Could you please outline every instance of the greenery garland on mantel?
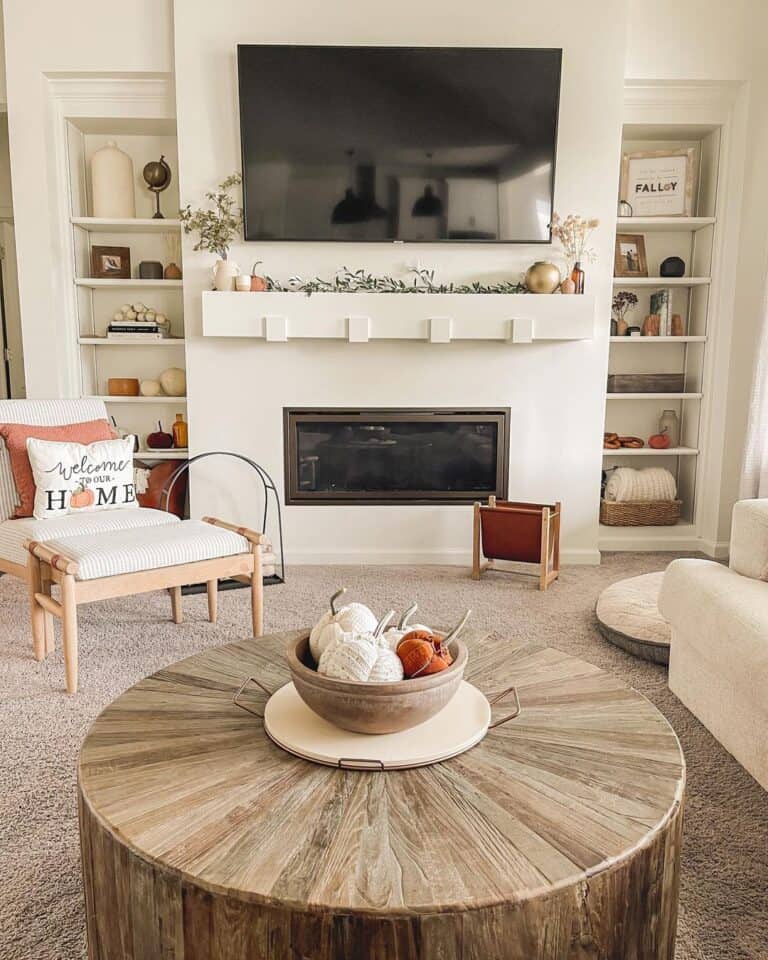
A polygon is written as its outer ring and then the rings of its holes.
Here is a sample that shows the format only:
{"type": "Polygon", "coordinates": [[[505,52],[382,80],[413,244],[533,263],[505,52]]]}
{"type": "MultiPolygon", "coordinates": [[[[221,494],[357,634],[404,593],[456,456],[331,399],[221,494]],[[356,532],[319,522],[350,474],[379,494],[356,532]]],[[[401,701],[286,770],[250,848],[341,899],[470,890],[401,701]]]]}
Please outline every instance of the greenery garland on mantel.
{"type": "Polygon", "coordinates": [[[315,293],[352,293],[365,292],[387,294],[520,294],[528,292],[523,283],[510,281],[500,281],[491,285],[478,282],[457,284],[453,283],[435,283],[434,270],[418,269],[409,272],[415,275],[410,283],[388,276],[377,276],[360,269],[353,271],[344,266],[332,280],[325,280],[318,277],[306,280],[298,276],[291,277],[286,285],[266,275],[267,291],[303,293],[309,296],[315,293]]]}

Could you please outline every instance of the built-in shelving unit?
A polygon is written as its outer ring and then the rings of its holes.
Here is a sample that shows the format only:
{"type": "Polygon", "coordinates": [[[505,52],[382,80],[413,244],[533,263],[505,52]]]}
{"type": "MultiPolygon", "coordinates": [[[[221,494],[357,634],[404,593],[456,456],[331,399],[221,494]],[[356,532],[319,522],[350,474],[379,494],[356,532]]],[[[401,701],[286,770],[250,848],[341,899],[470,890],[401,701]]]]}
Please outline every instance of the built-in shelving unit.
{"type": "Polygon", "coordinates": [[[656,288],[663,287],[685,287],[707,286],[712,282],[710,277],[695,276],[685,277],[642,277],[644,278],[635,277],[629,278],[613,277],[613,287],[625,287],[629,288],[638,287],[652,287],[656,288]]]}
{"type": "Polygon", "coordinates": [[[669,233],[694,232],[715,225],[715,217],[678,217],[617,217],[617,232],[641,231],[645,233],[652,232],[665,232],[669,233]]]}
{"type": "Polygon", "coordinates": [[[183,337],[166,338],[157,340],[138,340],[133,341],[108,339],[105,335],[100,337],[80,337],[77,342],[82,346],[101,346],[113,348],[115,347],[148,348],[184,346],[186,341],[183,337]]]}
{"type": "Polygon", "coordinates": [[[158,219],[152,218],[112,219],[104,218],[73,216],[70,222],[75,226],[89,232],[102,233],[143,234],[163,234],[174,233],[180,229],[181,223],[179,219],[167,218],[158,219]]]}
{"type": "Polygon", "coordinates": [[[681,521],[676,527],[601,527],[600,546],[604,550],[687,549],[695,541],[700,461],[707,458],[701,426],[710,401],[707,378],[712,327],[711,288],[716,279],[718,265],[715,256],[718,221],[718,185],[722,132],[720,124],[669,123],[666,119],[671,112],[660,102],[658,119],[650,107],[644,105],[639,123],[630,106],[623,134],[622,153],[633,153],[692,147],[697,151],[693,217],[618,217],[616,233],[644,236],[649,277],[613,277],[614,293],[623,289],[636,294],[639,303],[625,317],[630,326],[641,327],[650,310],[650,296],[657,290],[670,289],[671,313],[679,314],[683,322],[683,336],[638,337],[610,336],[609,374],[683,373],[685,386],[682,392],[644,393],[606,393],[605,431],[645,439],[658,431],[659,418],[664,409],[674,409],[680,421],[680,443],[663,451],[651,448],[604,450],[603,469],[620,466],[662,466],[674,472],[683,504],[681,521]],[[661,262],[672,255],[685,261],[685,276],[672,278],[659,276],[661,262]]]}
{"type": "Polygon", "coordinates": [[[141,261],[157,261],[165,267],[171,262],[181,264],[181,224],[177,214],[179,208],[177,143],[175,120],[141,116],[141,101],[134,102],[135,115],[123,104],[124,115],[66,120],[69,209],[73,259],[71,279],[76,307],[76,341],[81,395],[102,398],[121,429],[139,436],[143,448],[136,456],[148,461],[186,458],[187,450],[149,450],[144,443],[147,434],[157,430],[158,420],[168,432],[177,413],[186,413],[186,397],[120,397],[107,395],[109,378],[126,377],[155,380],[166,367],[185,367],[185,350],[182,281],[177,279],[144,280],[137,275],[141,261]],[[109,139],[133,159],[136,217],[126,218],[93,217],[90,159],[109,139]],[[109,323],[123,305],[145,304],[170,318],[170,337],[157,340],[111,340],[106,336],[109,323]],[[130,248],[131,278],[107,279],[92,277],[92,250],[95,245],[130,248]],[[163,218],[154,218],[155,196],[145,187],[141,174],[145,164],[164,155],[172,170],[172,181],[160,199],[163,218]]]}
{"type": "Polygon", "coordinates": [[[171,280],[159,279],[155,280],[135,278],[127,279],[108,279],[84,277],[77,277],[74,282],[76,286],[93,289],[114,290],[126,289],[127,290],[144,288],[166,290],[182,288],[182,280],[171,280]]]}
{"type": "Polygon", "coordinates": [[[164,404],[176,404],[181,405],[186,403],[187,397],[155,396],[156,397],[133,396],[125,396],[104,395],[93,397],[107,403],[116,405],[127,404],[153,405],[164,404]]]}

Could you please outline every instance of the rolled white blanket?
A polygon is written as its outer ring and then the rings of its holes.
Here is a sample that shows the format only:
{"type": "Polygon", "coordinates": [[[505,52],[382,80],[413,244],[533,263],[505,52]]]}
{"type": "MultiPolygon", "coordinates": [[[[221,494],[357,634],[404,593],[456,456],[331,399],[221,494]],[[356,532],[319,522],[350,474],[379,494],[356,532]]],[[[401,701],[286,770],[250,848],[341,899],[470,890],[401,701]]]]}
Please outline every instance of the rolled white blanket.
{"type": "Polygon", "coordinates": [[[619,467],[610,475],[605,488],[605,500],[619,502],[640,501],[671,501],[676,499],[677,493],[676,481],[672,473],[664,468],[652,468],[636,469],[625,467],[619,467]]]}

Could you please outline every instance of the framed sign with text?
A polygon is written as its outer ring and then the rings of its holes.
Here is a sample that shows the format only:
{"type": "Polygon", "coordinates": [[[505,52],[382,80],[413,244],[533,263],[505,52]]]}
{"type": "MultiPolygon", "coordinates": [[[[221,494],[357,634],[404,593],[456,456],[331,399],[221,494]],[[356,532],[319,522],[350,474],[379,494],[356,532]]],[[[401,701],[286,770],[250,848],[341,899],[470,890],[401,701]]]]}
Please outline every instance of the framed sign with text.
{"type": "Polygon", "coordinates": [[[620,199],[629,203],[634,217],[673,216],[692,216],[694,204],[696,149],[686,148],[627,153],[622,156],[620,199]]]}

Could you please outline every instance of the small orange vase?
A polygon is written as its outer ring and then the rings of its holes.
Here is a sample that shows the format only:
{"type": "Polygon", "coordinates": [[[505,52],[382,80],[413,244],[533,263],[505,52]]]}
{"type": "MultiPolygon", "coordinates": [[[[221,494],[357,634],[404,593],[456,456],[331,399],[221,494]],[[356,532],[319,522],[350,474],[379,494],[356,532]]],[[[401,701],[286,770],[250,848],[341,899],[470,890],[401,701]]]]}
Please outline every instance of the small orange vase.
{"type": "Polygon", "coordinates": [[[172,427],[173,440],[175,448],[187,449],[188,445],[188,426],[183,417],[183,414],[180,413],[176,415],[176,419],[172,427]]]}

